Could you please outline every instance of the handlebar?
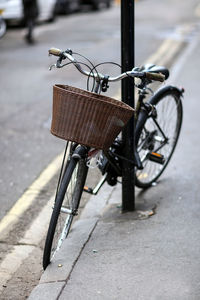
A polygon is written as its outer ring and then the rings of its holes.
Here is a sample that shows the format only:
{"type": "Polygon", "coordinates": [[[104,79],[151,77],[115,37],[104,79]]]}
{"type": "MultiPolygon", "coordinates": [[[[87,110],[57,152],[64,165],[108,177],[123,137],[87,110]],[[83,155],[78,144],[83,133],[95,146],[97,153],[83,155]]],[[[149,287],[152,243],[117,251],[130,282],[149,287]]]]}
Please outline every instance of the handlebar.
{"type": "MultiPolygon", "coordinates": [[[[49,50],[49,55],[52,55],[60,57],[59,58],[56,65],[55,66],[59,68],[63,67],[62,63],[61,65],[62,60],[67,58],[68,60],[72,62],[77,69],[83,74],[87,76],[94,77],[95,79],[102,80],[106,77],[102,74],[101,73],[89,72],[83,69],[81,66],[73,56],[73,53],[71,49],[68,49],[64,51],[61,50],[56,48],[52,48],[50,49],[49,50]]],[[[109,75],[108,80],[109,82],[113,82],[121,80],[124,78],[129,77],[136,77],[142,79],[146,78],[150,80],[163,82],[165,80],[165,76],[163,74],[159,73],[148,72],[138,71],[134,71],[134,68],[132,71],[128,71],[121,74],[115,77],[110,77],[109,75]]]]}
{"type": "Polygon", "coordinates": [[[147,79],[155,81],[158,81],[163,82],[165,80],[165,76],[163,74],[159,73],[148,72],[144,72],[147,79]]]}
{"type": "Polygon", "coordinates": [[[50,55],[59,56],[61,55],[62,51],[60,49],[56,48],[50,48],[48,52],[49,52],[50,55]]]}

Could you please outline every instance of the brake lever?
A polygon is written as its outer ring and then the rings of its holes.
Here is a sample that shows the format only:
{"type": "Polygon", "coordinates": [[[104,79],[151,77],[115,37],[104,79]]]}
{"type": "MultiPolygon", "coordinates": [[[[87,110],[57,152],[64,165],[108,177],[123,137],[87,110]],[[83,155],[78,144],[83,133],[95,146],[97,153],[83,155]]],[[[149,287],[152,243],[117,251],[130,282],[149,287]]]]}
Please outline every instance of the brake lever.
{"type": "Polygon", "coordinates": [[[50,72],[53,68],[53,67],[57,68],[61,68],[64,66],[61,64],[63,59],[61,56],[54,65],[53,63],[49,68],[50,72]]]}
{"type": "Polygon", "coordinates": [[[49,71],[51,71],[53,68],[54,66],[56,69],[57,65],[58,64],[53,64],[49,67],[49,71]]]}

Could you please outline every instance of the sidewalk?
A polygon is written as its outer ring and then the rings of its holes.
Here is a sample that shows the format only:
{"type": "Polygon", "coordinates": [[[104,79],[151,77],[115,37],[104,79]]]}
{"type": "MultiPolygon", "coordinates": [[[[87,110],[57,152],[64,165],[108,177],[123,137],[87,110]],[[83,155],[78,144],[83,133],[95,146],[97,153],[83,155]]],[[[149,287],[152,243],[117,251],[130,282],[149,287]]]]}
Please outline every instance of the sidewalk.
{"type": "Polygon", "coordinates": [[[39,284],[31,293],[29,300],[81,299],[88,300],[101,299],[105,300],[109,299],[164,300],[198,300],[200,296],[200,261],[199,257],[200,241],[200,201],[199,196],[200,168],[199,155],[200,151],[199,124],[200,108],[199,104],[200,86],[198,82],[200,66],[199,53],[200,40],[191,43],[176,63],[172,72],[171,81],[185,87],[186,93],[183,101],[184,111],[183,127],[178,145],[172,160],[158,185],[146,191],[136,190],[136,212],[121,214],[120,206],[121,202],[121,188],[119,184],[113,188],[106,186],[97,197],[92,197],[81,217],[75,224],[72,231],[55,258],[54,262],[49,266],[42,276],[39,284]]]}

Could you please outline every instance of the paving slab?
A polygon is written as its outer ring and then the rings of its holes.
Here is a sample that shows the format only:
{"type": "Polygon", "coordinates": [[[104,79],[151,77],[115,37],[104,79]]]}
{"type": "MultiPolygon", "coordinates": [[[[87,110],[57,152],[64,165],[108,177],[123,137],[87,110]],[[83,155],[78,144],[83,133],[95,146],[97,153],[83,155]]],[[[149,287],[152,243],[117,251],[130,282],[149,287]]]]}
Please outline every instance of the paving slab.
{"type": "Polygon", "coordinates": [[[60,294],[65,284],[65,282],[51,282],[53,283],[48,283],[40,284],[34,288],[34,289],[29,297],[29,300],[50,300],[56,300],[60,294]]]}

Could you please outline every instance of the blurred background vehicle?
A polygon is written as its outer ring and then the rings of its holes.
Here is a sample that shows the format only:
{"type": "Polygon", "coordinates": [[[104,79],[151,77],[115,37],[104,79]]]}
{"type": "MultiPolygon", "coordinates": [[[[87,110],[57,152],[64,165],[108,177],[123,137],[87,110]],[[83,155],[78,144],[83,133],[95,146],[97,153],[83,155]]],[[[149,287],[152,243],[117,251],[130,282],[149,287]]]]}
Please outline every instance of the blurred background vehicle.
{"type": "Polygon", "coordinates": [[[59,14],[66,14],[76,11],[80,10],[80,1],[82,0],[57,0],[56,5],[56,13],[59,14]]]}
{"type": "MultiPolygon", "coordinates": [[[[0,7],[4,10],[2,14],[2,16],[8,23],[23,24],[24,22],[23,7],[22,0],[0,0],[0,7]]],[[[55,17],[55,14],[56,0],[38,0],[39,14],[38,21],[53,21],[55,17]]]]}
{"type": "Polygon", "coordinates": [[[6,31],[6,26],[7,28],[6,23],[2,16],[4,10],[0,8],[0,38],[4,36],[2,35],[4,35],[6,31]]]}
{"type": "Polygon", "coordinates": [[[101,6],[106,6],[108,9],[111,5],[112,0],[57,0],[56,7],[56,13],[59,14],[67,14],[72,12],[81,10],[81,7],[85,5],[89,5],[94,10],[99,10],[101,6]]]}
{"type": "Polygon", "coordinates": [[[111,5],[112,0],[81,0],[81,4],[87,4],[91,5],[93,10],[99,10],[101,6],[101,4],[107,5],[106,6],[108,9],[111,5]]]}

